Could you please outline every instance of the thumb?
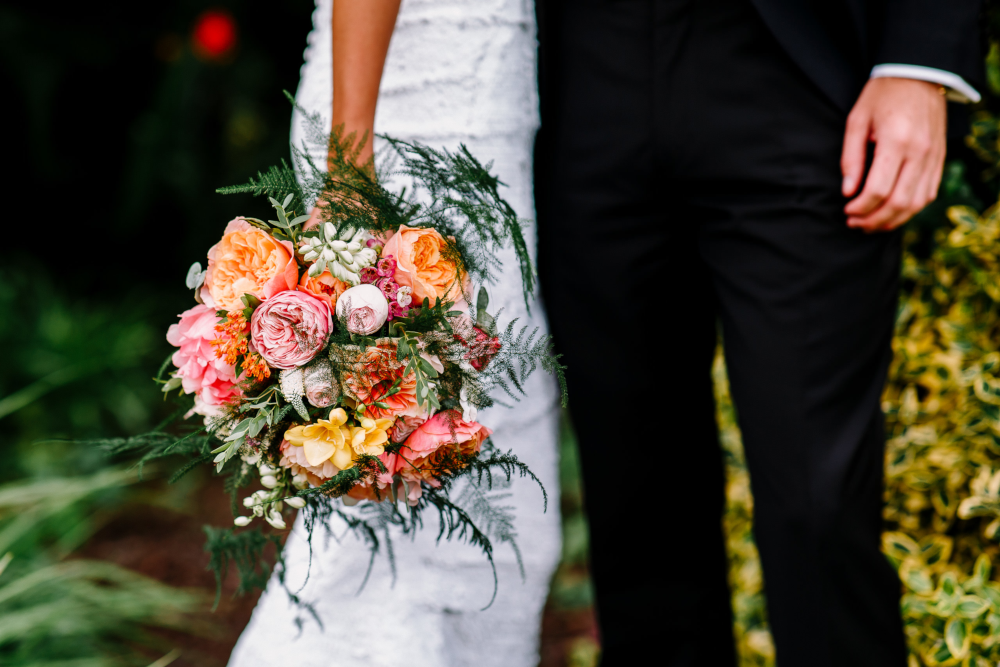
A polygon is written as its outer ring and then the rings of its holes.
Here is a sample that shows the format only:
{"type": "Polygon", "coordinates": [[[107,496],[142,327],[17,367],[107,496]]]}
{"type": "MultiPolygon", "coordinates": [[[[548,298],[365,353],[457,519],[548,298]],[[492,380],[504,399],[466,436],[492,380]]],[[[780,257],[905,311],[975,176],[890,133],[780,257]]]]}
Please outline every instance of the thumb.
{"type": "Polygon", "coordinates": [[[870,135],[871,119],[870,115],[854,109],[848,117],[846,126],[841,159],[841,168],[843,177],[842,192],[845,197],[851,197],[856,193],[861,183],[866,162],[868,139],[870,135]]]}

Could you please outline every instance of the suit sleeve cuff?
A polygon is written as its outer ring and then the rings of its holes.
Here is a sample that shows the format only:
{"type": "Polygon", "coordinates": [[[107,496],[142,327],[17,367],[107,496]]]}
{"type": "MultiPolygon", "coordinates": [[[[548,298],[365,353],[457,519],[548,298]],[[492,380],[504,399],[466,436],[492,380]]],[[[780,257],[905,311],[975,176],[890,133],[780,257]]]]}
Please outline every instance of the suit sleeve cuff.
{"type": "Polygon", "coordinates": [[[965,103],[975,103],[980,101],[981,97],[980,93],[960,76],[951,72],[930,67],[902,64],[881,64],[876,66],[871,70],[870,78],[880,78],[885,77],[914,79],[939,84],[945,87],[947,91],[946,96],[948,100],[965,103]]]}

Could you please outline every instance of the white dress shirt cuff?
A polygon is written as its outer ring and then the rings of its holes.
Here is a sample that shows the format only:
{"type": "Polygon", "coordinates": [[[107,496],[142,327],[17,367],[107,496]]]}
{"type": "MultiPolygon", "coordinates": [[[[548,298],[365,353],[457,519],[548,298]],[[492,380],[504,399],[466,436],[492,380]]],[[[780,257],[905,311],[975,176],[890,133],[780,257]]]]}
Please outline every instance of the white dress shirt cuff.
{"type": "Polygon", "coordinates": [[[970,103],[980,102],[981,94],[959,75],[943,70],[922,66],[902,64],[881,64],[876,66],[871,71],[870,78],[892,77],[897,78],[905,78],[925,81],[942,85],[946,88],[946,97],[950,100],[965,103],[970,103]]]}

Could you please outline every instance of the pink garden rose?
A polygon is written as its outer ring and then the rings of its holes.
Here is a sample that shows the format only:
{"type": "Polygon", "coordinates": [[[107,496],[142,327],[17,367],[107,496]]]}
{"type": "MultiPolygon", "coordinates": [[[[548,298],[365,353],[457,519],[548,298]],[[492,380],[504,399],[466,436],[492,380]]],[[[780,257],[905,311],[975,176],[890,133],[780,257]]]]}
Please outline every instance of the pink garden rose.
{"type": "Polygon", "coordinates": [[[251,319],[251,341],[256,350],[270,366],[280,369],[290,369],[302,366],[312,360],[326,345],[332,326],[332,317],[329,305],[325,301],[304,292],[290,290],[281,292],[266,300],[255,310],[251,319]]]}
{"type": "Polygon", "coordinates": [[[216,351],[211,342],[219,336],[215,328],[218,319],[215,310],[205,305],[199,304],[180,315],[180,322],[170,326],[166,336],[169,343],[179,348],[171,358],[178,370],[176,374],[182,381],[184,393],[195,394],[196,404],[193,412],[207,416],[217,416],[220,406],[241,395],[234,367],[216,356],[216,351]]]}

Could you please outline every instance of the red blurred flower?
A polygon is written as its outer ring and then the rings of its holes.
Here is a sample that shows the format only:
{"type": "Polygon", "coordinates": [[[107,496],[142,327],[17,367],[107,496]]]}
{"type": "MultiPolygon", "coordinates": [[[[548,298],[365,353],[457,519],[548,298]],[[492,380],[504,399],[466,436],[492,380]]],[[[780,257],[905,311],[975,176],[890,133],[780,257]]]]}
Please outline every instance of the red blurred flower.
{"type": "Polygon", "coordinates": [[[192,32],[192,36],[195,53],[201,57],[211,60],[220,60],[231,54],[237,42],[237,31],[235,22],[232,16],[228,11],[220,9],[210,9],[202,13],[196,21],[192,32]]]}

